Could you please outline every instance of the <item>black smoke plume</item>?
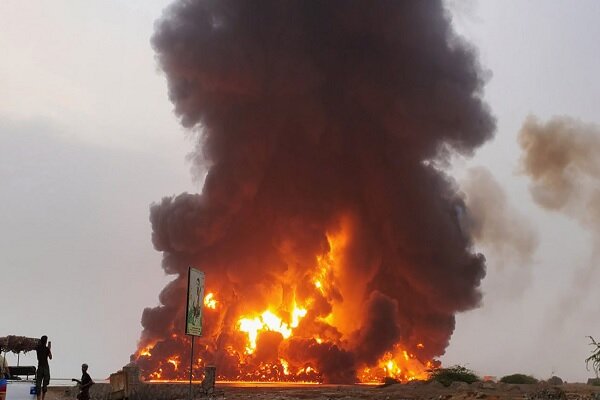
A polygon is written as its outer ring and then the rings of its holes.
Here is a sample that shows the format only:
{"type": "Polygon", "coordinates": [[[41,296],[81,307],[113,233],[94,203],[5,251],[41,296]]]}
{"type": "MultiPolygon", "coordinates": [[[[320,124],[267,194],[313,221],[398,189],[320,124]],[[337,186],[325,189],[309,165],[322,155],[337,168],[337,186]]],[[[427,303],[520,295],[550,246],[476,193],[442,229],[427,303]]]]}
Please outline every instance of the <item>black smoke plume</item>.
{"type": "MultiPolygon", "coordinates": [[[[455,313],[476,307],[480,300],[479,284],[485,274],[484,257],[473,252],[470,235],[460,228],[458,211],[465,207],[452,180],[437,168],[453,150],[468,155],[493,135],[495,123],[482,99],[483,75],[473,50],[452,32],[450,18],[441,1],[395,1],[178,0],[164,12],[152,41],[160,65],[167,77],[170,98],[183,125],[197,131],[197,146],[192,158],[197,169],[207,171],[202,193],[167,197],[151,207],[152,238],[155,248],[164,253],[163,268],[176,279],[160,293],[160,306],[143,310],[140,348],[168,349],[184,358],[190,342],[182,338],[187,270],[190,265],[206,272],[207,290],[216,292],[220,300],[218,313],[206,313],[205,332],[199,353],[203,363],[215,363],[221,377],[244,378],[244,368],[257,368],[232,350],[243,340],[236,328],[236,318],[251,311],[261,311],[277,297],[283,305],[291,298],[310,307],[291,341],[272,338],[264,342],[278,343],[290,363],[310,362],[326,381],[356,381],[358,368],[370,365],[397,343],[424,359],[444,354],[455,325],[455,313]],[[342,232],[346,241],[329,273],[330,288],[323,294],[315,289],[316,257],[332,251],[331,237],[342,232]],[[324,322],[332,311],[335,322],[324,322]],[[312,339],[316,336],[327,339],[321,344],[312,339]]],[[[162,355],[135,356],[143,369],[156,369],[162,355]]]]}

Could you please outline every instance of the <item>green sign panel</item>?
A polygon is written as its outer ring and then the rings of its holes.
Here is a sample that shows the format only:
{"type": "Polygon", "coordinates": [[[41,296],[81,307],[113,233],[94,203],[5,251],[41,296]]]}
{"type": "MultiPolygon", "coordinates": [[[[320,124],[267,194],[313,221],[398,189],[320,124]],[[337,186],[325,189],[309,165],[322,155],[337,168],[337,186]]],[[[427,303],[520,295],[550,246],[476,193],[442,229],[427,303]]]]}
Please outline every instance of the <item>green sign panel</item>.
{"type": "Polygon", "coordinates": [[[189,267],[187,296],[186,319],[186,327],[185,332],[187,335],[200,336],[202,335],[202,312],[204,296],[204,287],[205,277],[204,272],[189,267]]]}

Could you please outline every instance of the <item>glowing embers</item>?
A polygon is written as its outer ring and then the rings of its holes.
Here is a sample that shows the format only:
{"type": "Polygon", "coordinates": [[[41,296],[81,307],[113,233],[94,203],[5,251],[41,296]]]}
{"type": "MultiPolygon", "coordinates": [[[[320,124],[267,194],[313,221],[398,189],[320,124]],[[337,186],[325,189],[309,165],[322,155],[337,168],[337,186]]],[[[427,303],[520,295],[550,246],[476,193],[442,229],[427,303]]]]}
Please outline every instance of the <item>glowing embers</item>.
{"type": "Polygon", "coordinates": [[[139,356],[145,357],[149,357],[152,355],[151,352],[152,346],[148,346],[143,349],[139,351],[139,356]]]}
{"type": "Polygon", "coordinates": [[[301,368],[291,370],[289,364],[285,359],[280,359],[276,362],[268,363],[260,363],[252,369],[243,369],[234,381],[226,377],[220,376],[218,381],[225,382],[280,382],[314,384],[322,383],[322,378],[320,372],[309,365],[301,368]]]}
{"type": "Polygon", "coordinates": [[[177,370],[179,366],[180,362],[180,360],[178,356],[174,356],[174,357],[168,359],[167,362],[173,365],[174,369],[177,370]]]}
{"type": "Polygon", "coordinates": [[[162,376],[163,370],[164,369],[160,368],[159,369],[149,374],[147,378],[148,378],[149,381],[158,381],[162,380],[162,376]]]}
{"type": "Polygon", "coordinates": [[[282,358],[279,360],[281,365],[282,366],[284,375],[288,375],[290,374],[289,369],[289,363],[285,360],[282,358]]]}
{"type": "Polygon", "coordinates": [[[238,330],[246,333],[248,337],[248,342],[245,349],[246,354],[252,354],[256,350],[257,344],[257,339],[260,332],[265,332],[269,331],[274,332],[279,332],[284,339],[291,337],[293,328],[297,327],[301,319],[307,314],[307,310],[302,308],[294,307],[291,315],[293,316],[289,324],[285,322],[275,314],[269,310],[264,311],[261,315],[253,318],[240,318],[238,321],[238,330]]]}

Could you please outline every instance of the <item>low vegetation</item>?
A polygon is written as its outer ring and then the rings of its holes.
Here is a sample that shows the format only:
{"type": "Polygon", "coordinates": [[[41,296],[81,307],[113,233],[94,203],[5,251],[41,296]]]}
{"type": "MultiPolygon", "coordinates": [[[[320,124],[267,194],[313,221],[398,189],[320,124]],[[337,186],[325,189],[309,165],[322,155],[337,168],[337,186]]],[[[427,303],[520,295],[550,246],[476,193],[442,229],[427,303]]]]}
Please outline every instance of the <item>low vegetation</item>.
{"type": "Polygon", "coordinates": [[[600,342],[596,342],[596,340],[592,336],[588,336],[591,341],[590,345],[595,347],[594,348],[591,355],[585,360],[587,370],[589,370],[589,366],[591,363],[592,368],[595,373],[597,378],[599,378],[600,372],[600,342]]]}
{"type": "Polygon", "coordinates": [[[500,382],[504,383],[513,384],[533,384],[538,383],[538,380],[532,376],[518,373],[514,374],[505,376],[500,379],[500,382]]]}
{"type": "Polygon", "coordinates": [[[474,372],[470,370],[465,367],[457,365],[458,366],[454,366],[446,368],[440,368],[432,370],[430,376],[430,381],[436,381],[441,383],[445,386],[450,386],[454,382],[465,382],[470,384],[476,382],[480,380],[478,376],[474,372]]]}

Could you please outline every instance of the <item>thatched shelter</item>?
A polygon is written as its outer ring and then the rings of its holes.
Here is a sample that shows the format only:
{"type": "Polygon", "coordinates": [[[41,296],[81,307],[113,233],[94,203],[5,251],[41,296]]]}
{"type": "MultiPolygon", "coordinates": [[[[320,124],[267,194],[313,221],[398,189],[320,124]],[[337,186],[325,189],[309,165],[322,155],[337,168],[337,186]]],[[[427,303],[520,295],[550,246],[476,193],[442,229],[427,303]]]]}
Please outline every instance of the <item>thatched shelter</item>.
{"type": "Polygon", "coordinates": [[[21,336],[10,335],[5,337],[0,337],[0,347],[3,352],[12,351],[10,352],[17,353],[23,352],[25,353],[34,350],[38,346],[40,339],[21,336]]]}

